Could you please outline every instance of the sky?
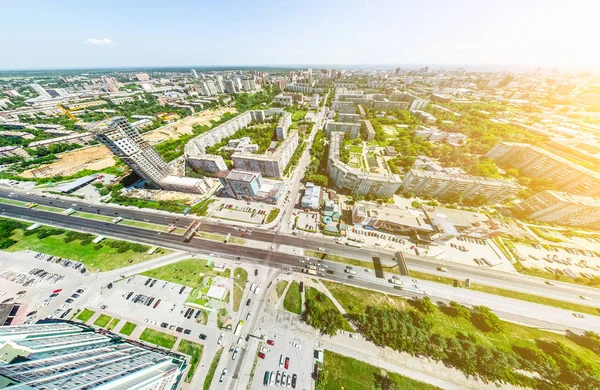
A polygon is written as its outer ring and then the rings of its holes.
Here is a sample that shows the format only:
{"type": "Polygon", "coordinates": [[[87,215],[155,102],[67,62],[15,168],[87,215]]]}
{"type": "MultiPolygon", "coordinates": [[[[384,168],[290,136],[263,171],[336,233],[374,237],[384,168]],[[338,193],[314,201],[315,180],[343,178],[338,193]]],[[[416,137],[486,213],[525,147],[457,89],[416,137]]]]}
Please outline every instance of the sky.
{"type": "Polygon", "coordinates": [[[600,1],[594,0],[501,0],[429,0],[425,1],[383,0],[254,0],[250,1],[224,0],[167,1],[107,0],[102,1],[32,0],[22,1],[0,0],[0,69],[37,69],[72,68],[267,65],[354,65],[361,64],[384,65],[510,65],[573,67],[600,69],[600,53],[598,41],[600,37],[600,1]]]}

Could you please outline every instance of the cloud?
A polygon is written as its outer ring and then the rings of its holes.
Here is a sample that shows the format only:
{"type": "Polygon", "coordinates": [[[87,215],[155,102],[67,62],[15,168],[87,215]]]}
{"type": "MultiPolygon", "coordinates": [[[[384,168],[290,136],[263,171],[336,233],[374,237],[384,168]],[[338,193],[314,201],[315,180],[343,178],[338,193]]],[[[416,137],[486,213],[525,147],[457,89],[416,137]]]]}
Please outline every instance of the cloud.
{"type": "Polygon", "coordinates": [[[86,42],[85,43],[89,45],[100,46],[106,46],[115,44],[115,42],[107,38],[100,38],[102,39],[94,38],[88,38],[86,42]]]}

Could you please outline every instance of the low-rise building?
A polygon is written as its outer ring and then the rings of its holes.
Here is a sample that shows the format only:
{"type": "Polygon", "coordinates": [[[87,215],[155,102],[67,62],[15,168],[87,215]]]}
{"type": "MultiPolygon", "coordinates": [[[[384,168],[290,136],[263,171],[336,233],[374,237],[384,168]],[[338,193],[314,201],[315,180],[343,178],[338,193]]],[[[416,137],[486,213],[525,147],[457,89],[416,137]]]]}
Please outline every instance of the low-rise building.
{"type": "Polygon", "coordinates": [[[600,198],[572,195],[565,192],[549,191],[544,191],[527,199],[516,206],[517,212],[527,218],[548,223],[593,229],[600,229],[600,198]]]}
{"type": "Polygon", "coordinates": [[[482,177],[463,174],[451,174],[444,172],[439,172],[411,169],[402,181],[402,193],[413,193],[419,196],[428,196],[449,199],[472,201],[478,200],[484,203],[500,203],[522,190],[524,188],[511,180],[506,180],[482,177]]]}
{"type": "Polygon", "coordinates": [[[415,129],[415,135],[431,142],[440,142],[445,140],[449,144],[455,146],[459,146],[463,144],[467,137],[466,135],[460,133],[440,131],[434,128],[423,128],[415,129]]]}
{"type": "Polygon", "coordinates": [[[321,194],[321,187],[311,182],[307,182],[304,194],[301,200],[301,207],[304,209],[310,209],[317,210],[320,208],[321,194]]]}
{"type": "Polygon", "coordinates": [[[292,106],[293,103],[292,96],[281,94],[279,94],[274,97],[273,103],[280,106],[292,106]]]}
{"type": "Polygon", "coordinates": [[[83,133],[77,133],[70,135],[43,140],[30,143],[28,147],[34,149],[60,143],[77,143],[83,145],[88,143],[94,139],[94,135],[88,132],[83,133]]]}
{"type": "Polygon", "coordinates": [[[285,186],[283,182],[264,181],[261,174],[258,172],[245,171],[236,169],[231,171],[221,171],[217,173],[220,182],[229,196],[236,199],[262,201],[270,203],[276,203],[282,193],[285,186]]]}
{"type": "Polygon", "coordinates": [[[0,158],[9,157],[14,157],[12,156],[21,157],[27,159],[30,157],[28,153],[20,146],[3,146],[5,147],[0,147],[0,158]]]}

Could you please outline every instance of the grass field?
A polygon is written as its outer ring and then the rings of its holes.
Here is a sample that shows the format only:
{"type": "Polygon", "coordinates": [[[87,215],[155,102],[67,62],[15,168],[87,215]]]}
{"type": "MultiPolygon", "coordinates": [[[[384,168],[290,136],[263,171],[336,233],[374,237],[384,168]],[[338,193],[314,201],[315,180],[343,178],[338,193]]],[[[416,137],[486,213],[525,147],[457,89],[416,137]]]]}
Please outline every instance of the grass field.
{"type": "Polygon", "coordinates": [[[113,318],[114,317],[109,316],[105,314],[102,314],[95,320],[94,325],[102,328],[106,328],[107,326],[113,318]]]}
{"type": "Polygon", "coordinates": [[[288,289],[283,303],[284,309],[293,313],[300,314],[302,313],[302,303],[299,282],[293,281],[288,289]]]}
{"type": "Polygon", "coordinates": [[[304,118],[307,113],[307,111],[303,110],[298,110],[293,113],[292,118],[293,121],[300,121],[304,118]]]}
{"type": "Polygon", "coordinates": [[[108,271],[143,262],[170,253],[170,251],[162,249],[157,250],[153,255],[148,255],[146,251],[151,247],[147,247],[145,252],[135,252],[128,250],[123,253],[119,253],[117,248],[112,248],[107,244],[111,241],[117,241],[106,239],[97,245],[92,243],[85,245],[81,245],[81,240],[75,240],[68,243],[64,243],[65,234],[55,235],[39,239],[36,234],[25,236],[23,230],[17,229],[14,233],[11,238],[18,242],[5,250],[15,252],[26,250],[31,250],[51,255],[79,261],[85,264],[88,269],[93,272],[99,272],[108,271]]]}
{"type": "Polygon", "coordinates": [[[349,152],[352,153],[362,154],[363,150],[363,147],[361,146],[353,145],[349,145],[349,152]]]}
{"type": "Polygon", "coordinates": [[[141,340],[163,347],[167,349],[172,349],[177,339],[177,337],[161,332],[148,328],[146,328],[140,336],[141,340]]]}
{"type": "MultiPolygon", "coordinates": [[[[474,335],[482,342],[506,350],[511,350],[513,344],[527,344],[533,347],[535,339],[548,339],[562,342],[578,352],[579,356],[598,365],[599,358],[591,351],[576,344],[563,335],[507,322],[503,322],[505,331],[501,333],[485,333],[475,327],[469,319],[445,314],[438,308],[434,313],[427,316],[432,320],[434,331],[445,336],[455,336],[460,332],[474,335]]],[[[400,310],[414,310],[407,301],[399,297],[323,280],[322,282],[336,299],[349,314],[357,315],[363,313],[367,305],[378,306],[400,310]]]]}
{"type": "Polygon", "coordinates": [[[234,284],[233,293],[233,310],[237,312],[239,309],[243,295],[244,290],[239,286],[236,284],[234,284]]]}
{"type": "Polygon", "coordinates": [[[248,279],[248,274],[246,270],[242,268],[239,267],[234,269],[234,278],[237,283],[244,287],[248,279]]]}
{"type": "Polygon", "coordinates": [[[109,330],[113,330],[120,322],[120,319],[116,318],[113,318],[110,322],[106,328],[109,330]]]}
{"type": "Polygon", "coordinates": [[[83,322],[87,322],[95,313],[94,311],[87,309],[86,309],[78,315],[76,319],[83,322]]]}
{"type": "Polygon", "coordinates": [[[217,368],[221,355],[223,351],[223,348],[219,348],[214,357],[212,361],[204,381],[203,388],[203,390],[209,390],[217,368]]]}
{"type": "Polygon", "coordinates": [[[230,269],[226,269],[223,272],[214,270],[212,265],[207,268],[207,260],[195,258],[192,258],[183,260],[144,272],[142,275],[179,284],[195,288],[201,286],[203,279],[207,276],[221,276],[226,278],[230,278],[230,269]]]}
{"type": "Polygon", "coordinates": [[[130,336],[137,326],[135,323],[127,322],[126,322],[124,326],[120,329],[119,333],[124,334],[122,335],[130,336]]]}
{"type": "Polygon", "coordinates": [[[288,284],[288,282],[284,280],[279,282],[278,283],[276,287],[277,295],[278,299],[283,293],[288,284]]]}
{"type": "Polygon", "coordinates": [[[203,345],[195,343],[182,339],[179,344],[177,349],[180,352],[190,356],[189,369],[185,378],[185,382],[189,383],[192,381],[194,374],[201,359],[203,350],[203,345]]]}
{"type": "MultiPolygon", "coordinates": [[[[319,291],[312,287],[308,287],[305,292],[305,300],[308,301],[310,300],[322,310],[334,310],[337,312],[339,311],[332,301],[328,297],[323,294],[319,295],[319,291]],[[320,300],[316,297],[320,296],[320,300]]],[[[344,319],[342,329],[349,332],[354,332],[354,328],[344,319]]]]}
{"type": "Polygon", "coordinates": [[[316,386],[316,390],[356,390],[379,389],[382,387],[377,386],[377,377],[386,376],[396,384],[396,389],[401,390],[432,390],[439,389],[438,387],[414,380],[395,373],[385,373],[382,369],[361,361],[335,353],[331,351],[325,350],[324,355],[324,365],[322,376],[316,386]]]}
{"type": "Polygon", "coordinates": [[[266,218],[265,223],[269,223],[275,220],[279,214],[280,210],[279,208],[272,208],[266,218]]]}

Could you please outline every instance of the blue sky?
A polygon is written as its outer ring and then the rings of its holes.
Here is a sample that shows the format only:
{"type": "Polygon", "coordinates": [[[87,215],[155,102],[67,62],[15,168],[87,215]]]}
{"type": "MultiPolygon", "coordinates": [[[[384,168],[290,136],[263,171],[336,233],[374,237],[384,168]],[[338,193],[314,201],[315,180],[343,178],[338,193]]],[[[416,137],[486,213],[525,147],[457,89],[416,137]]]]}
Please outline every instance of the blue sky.
{"type": "Polygon", "coordinates": [[[445,0],[412,1],[396,0],[311,0],[297,1],[275,0],[238,1],[218,0],[180,1],[131,0],[79,1],[0,0],[0,69],[22,69],[94,67],[224,65],[381,64],[481,65],[490,64],[600,67],[600,51],[596,42],[600,35],[600,0],[545,1],[523,0],[445,0]]]}

